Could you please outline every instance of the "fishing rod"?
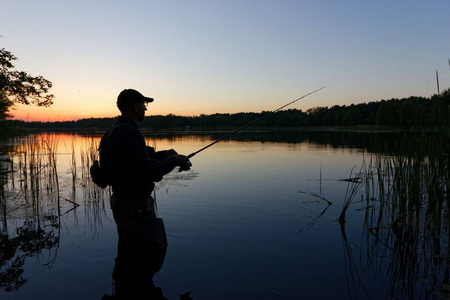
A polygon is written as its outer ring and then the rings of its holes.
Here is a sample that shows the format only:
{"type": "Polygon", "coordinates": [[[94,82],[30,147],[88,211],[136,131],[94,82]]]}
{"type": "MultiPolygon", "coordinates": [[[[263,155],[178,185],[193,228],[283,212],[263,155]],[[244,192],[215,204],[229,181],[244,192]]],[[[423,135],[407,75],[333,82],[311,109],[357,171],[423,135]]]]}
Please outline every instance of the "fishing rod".
{"type": "Polygon", "coordinates": [[[302,96],[280,107],[275,110],[268,112],[262,116],[255,120],[245,125],[234,131],[229,133],[215,141],[204,147],[192,153],[187,156],[188,159],[219,142],[230,136],[235,134],[240,131],[248,127],[266,117],[271,114],[275,113],[288,106],[304,98],[325,88],[325,86],[322,87],[302,96]]]}

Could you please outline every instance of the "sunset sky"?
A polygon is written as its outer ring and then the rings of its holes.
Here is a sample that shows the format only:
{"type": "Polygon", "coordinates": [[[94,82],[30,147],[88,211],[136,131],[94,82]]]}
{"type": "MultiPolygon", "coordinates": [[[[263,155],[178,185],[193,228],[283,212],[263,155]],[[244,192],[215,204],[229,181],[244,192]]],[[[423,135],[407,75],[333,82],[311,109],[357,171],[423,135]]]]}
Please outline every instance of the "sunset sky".
{"type": "Polygon", "coordinates": [[[125,88],[134,88],[155,99],[146,115],[159,114],[195,115],[216,113],[255,112],[272,110],[322,86],[327,88],[294,104],[291,108],[306,110],[311,107],[341,105],[415,96],[429,97],[437,92],[435,72],[439,71],[440,91],[450,87],[450,4],[449,0],[329,1],[208,0],[174,1],[77,1],[22,0],[2,2],[0,24],[0,47],[12,52],[19,60],[15,62],[16,69],[26,71],[35,76],[42,75],[53,83],[54,104],[49,109],[30,106],[17,106],[14,112],[15,118],[30,121],[64,121],[92,117],[111,117],[119,114],[115,104],[118,93],[125,88]]]}

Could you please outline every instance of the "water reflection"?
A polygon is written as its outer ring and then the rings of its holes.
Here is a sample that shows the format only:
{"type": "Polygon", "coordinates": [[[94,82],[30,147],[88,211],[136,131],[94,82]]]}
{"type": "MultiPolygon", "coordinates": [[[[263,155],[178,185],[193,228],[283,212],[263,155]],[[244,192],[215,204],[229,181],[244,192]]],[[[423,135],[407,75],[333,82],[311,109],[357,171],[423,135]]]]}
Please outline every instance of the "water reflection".
{"type": "MultiPolygon", "coordinates": [[[[408,137],[345,133],[277,133],[241,133],[198,158],[191,173],[173,173],[157,187],[165,200],[165,211],[172,236],[167,259],[155,253],[144,239],[114,241],[117,236],[114,225],[110,235],[108,224],[113,222],[109,203],[110,191],[97,189],[89,178],[89,167],[95,155],[99,137],[73,135],[37,136],[14,144],[0,161],[1,174],[0,297],[6,294],[20,297],[24,286],[30,286],[31,294],[38,292],[32,283],[40,280],[38,268],[52,269],[47,281],[40,284],[50,290],[60,274],[53,265],[72,255],[78,259],[80,267],[70,260],[63,273],[72,273],[75,280],[84,281],[89,256],[99,260],[107,254],[109,263],[96,268],[105,268],[105,274],[91,276],[110,283],[112,270],[116,290],[108,297],[144,293],[156,293],[166,298],[191,289],[196,291],[193,298],[208,299],[201,290],[213,293],[238,286],[244,286],[232,295],[243,296],[249,289],[264,290],[268,281],[281,298],[294,299],[312,290],[311,298],[329,298],[335,295],[345,298],[441,299],[448,297],[450,276],[449,255],[449,174],[448,137],[427,144],[428,137],[419,143],[408,137]],[[328,265],[322,267],[324,258],[299,254],[316,240],[311,235],[319,236],[329,234],[313,249],[336,253],[343,252],[344,256],[335,255],[328,265]],[[313,260],[322,282],[347,278],[330,291],[321,288],[321,282],[304,284],[299,278],[308,278],[312,270],[303,266],[313,260]],[[317,201],[299,203],[298,192],[318,185],[312,174],[323,161],[326,169],[320,176],[320,192],[300,195],[317,201]],[[67,252],[71,245],[84,246],[102,244],[84,257],[77,257],[78,251],[67,252]],[[337,182],[347,175],[355,164],[362,164],[357,182],[337,182]],[[346,199],[350,199],[344,223],[335,222],[346,199]],[[337,163],[334,180],[329,180],[330,164],[349,160],[349,169],[337,163]],[[283,263],[278,267],[275,263],[266,269],[264,258],[275,257],[283,263]],[[310,221],[298,226],[298,215],[311,215],[310,221]],[[359,185],[355,197],[346,197],[346,191],[353,191],[352,185],[359,185]],[[179,283],[173,291],[171,282],[188,280],[187,287],[179,283]],[[253,274],[244,280],[236,270],[241,271],[243,264],[246,274],[253,274]],[[114,244],[103,244],[102,236],[106,235],[114,244]],[[221,257],[226,262],[221,264],[209,256],[221,257]],[[31,257],[38,261],[37,267],[26,260],[31,257]],[[333,148],[342,149],[356,148],[353,152],[337,151],[333,148]],[[82,238],[76,239],[74,232],[80,228],[82,238]],[[222,267],[210,272],[211,264],[222,267]],[[266,207],[263,199],[274,199],[266,207]],[[329,241],[338,238],[337,248],[329,241]],[[277,235],[270,231],[270,227],[277,227],[277,235]],[[190,256],[184,256],[185,249],[191,249],[190,256]],[[271,279],[258,281],[266,274],[271,279]],[[192,268],[199,268],[190,278],[192,268]],[[317,164],[310,168],[310,160],[317,164]],[[24,276],[31,267],[30,276],[24,276]],[[329,271],[336,270],[333,278],[329,271]]],[[[164,149],[174,147],[170,143],[179,143],[183,153],[190,153],[211,142],[217,135],[208,134],[201,136],[146,137],[150,143],[164,149]]],[[[102,285],[98,300],[108,289],[102,285]]],[[[71,294],[78,288],[67,288],[71,294]]]]}
{"type": "MultiPolygon", "coordinates": [[[[139,213],[137,209],[130,208],[130,205],[125,206],[113,195],[111,199],[111,204],[113,211],[114,219],[117,225],[118,238],[117,255],[112,275],[114,290],[113,295],[104,295],[102,300],[111,299],[167,299],[164,295],[163,290],[155,285],[153,279],[156,274],[161,270],[165,260],[168,243],[163,219],[156,217],[156,205],[152,197],[148,200],[154,206],[149,213],[139,213]]],[[[185,293],[179,297],[187,300],[191,299],[190,293],[185,293]]]]}
{"type": "Polygon", "coordinates": [[[435,236],[427,236],[422,232],[418,232],[419,228],[395,222],[391,224],[387,223],[383,216],[378,215],[379,219],[374,221],[370,213],[366,216],[370,218],[365,220],[367,229],[361,238],[348,238],[346,231],[346,226],[341,226],[342,239],[348,295],[351,300],[359,298],[368,299],[377,294],[384,299],[447,299],[450,291],[448,286],[449,278],[448,251],[447,238],[441,240],[435,236]],[[386,278],[379,284],[373,284],[381,280],[372,281],[368,278],[386,278]]]}
{"type": "Polygon", "coordinates": [[[450,294],[449,281],[450,267],[448,254],[450,253],[449,236],[450,231],[449,204],[450,172],[448,164],[448,132],[441,132],[436,136],[420,132],[416,134],[406,133],[404,138],[391,143],[389,151],[372,155],[363,165],[361,176],[364,180],[356,186],[365,189],[361,198],[365,210],[362,241],[358,247],[352,247],[345,230],[346,224],[342,224],[342,237],[344,248],[349,295],[369,296],[375,292],[391,299],[447,299],[450,294]],[[377,276],[386,278],[383,287],[372,286],[364,277],[373,272],[377,276]],[[360,255],[353,255],[353,251],[358,251],[360,255]]]}
{"type": "Polygon", "coordinates": [[[25,260],[29,257],[37,257],[40,265],[49,267],[55,262],[57,255],[57,248],[59,241],[59,227],[58,218],[50,215],[45,216],[38,216],[29,218],[20,225],[15,224],[15,231],[13,236],[8,233],[8,223],[3,219],[3,225],[0,234],[0,289],[9,292],[18,290],[28,281],[23,275],[25,267],[25,260]],[[45,251],[49,252],[46,259],[41,259],[40,255],[45,251]]]}
{"type": "Polygon", "coordinates": [[[33,258],[36,264],[41,267],[51,269],[57,260],[61,244],[62,229],[67,228],[63,220],[68,217],[77,218],[77,208],[83,205],[88,220],[92,221],[90,225],[93,232],[98,232],[105,211],[104,202],[106,191],[95,190],[87,174],[87,167],[81,167],[81,174],[76,171],[78,169],[76,161],[81,159],[85,164],[89,164],[87,152],[75,152],[75,147],[72,143],[72,152],[63,152],[60,137],[62,137],[63,146],[67,149],[65,141],[69,138],[74,141],[73,136],[63,135],[42,134],[13,140],[0,148],[0,249],[0,290],[11,293],[20,290],[29,280],[24,274],[30,267],[29,258],[33,258]],[[64,164],[57,158],[65,155],[69,156],[69,172],[62,171],[64,164]],[[83,187],[83,196],[79,197],[80,187],[83,187]]]}
{"type": "MultiPolygon", "coordinates": [[[[166,255],[167,243],[164,226],[162,219],[149,219],[142,220],[132,229],[132,235],[126,234],[119,230],[119,237],[117,253],[113,274],[114,288],[114,295],[110,296],[106,296],[102,299],[136,299],[140,298],[155,299],[166,299],[163,294],[162,290],[154,285],[153,280],[154,275],[161,269],[166,255]]],[[[118,220],[119,224],[122,221],[118,220]]]]}

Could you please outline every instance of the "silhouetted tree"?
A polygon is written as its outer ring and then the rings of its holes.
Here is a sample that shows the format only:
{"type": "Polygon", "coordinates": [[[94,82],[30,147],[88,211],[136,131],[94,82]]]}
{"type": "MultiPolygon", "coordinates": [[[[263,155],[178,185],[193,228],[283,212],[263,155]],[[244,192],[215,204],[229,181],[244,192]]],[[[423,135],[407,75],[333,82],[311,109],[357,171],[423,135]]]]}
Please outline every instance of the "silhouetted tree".
{"type": "Polygon", "coordinates": [[[362,123],[362,115],[358,108],[354,107],[356,106],[351,106],[344,115],[341,121],[341,124],[339,125],[348,126],[353,126],[358,125],[362,123]]]}
{"type": "Polygon", "coordinates": [[[388,101],[382,100],[379,108],[376,115],[376,123],[379,125],[387,125],[387,126],[391,125],[395,125],[396,117],[395,106],[393,102],[392,101],[388,101]]]}
{"type": "Polygon", "coordinates": [[[315,107],[307,110],[308,118],[308,125],[313,126],[319,126],[323,125],[322,123],[323,119],[326,114],[328,110],[328,107],[315,107]]]}
{"type": "MultiPolygon", "coordinates": [[[[233,114],[219,113],[210,115],[190,116],[178,116],[171,114],[165,116],[159,115],[146,117],[140,126],[145,129],[182,129],[187,126],[199,129],[222,129],[227,130],[239,128],[261,118],[263,115],[270,114],[251,126],[255,128],[260,127],[272,128],[277,127],[326,126],[347,126],[370,125],[412,127],[440,126],[448,124],[450,116],[450,90],[446,90],[439,95],[435,95],[430,98],[412,96],[408,98],[385,100],[374,102],[355,104],[349,106],[315,107],[303,112],[297,109],[282,110],[275,113],[264,111],[260,113],[250,112],[246,113],[242,112],[233,114]]],[[[62,129],[77,128],[95,128],[99,129],[111,127],[116,118],[92,118],[75,121],[57,122],[34,122],[26,123],[26,127],[47,129],[54,128],[62,129]]]]}
{"type": "Polygon", "coordinates": [[[53,104],[54,95],[49,93],[52,83],[43,77],[39,76],[35,77],[28,74],[27,72],[14,70],[14,66],[12,62],[18,59],[12,53],[2,48],[0,51],[0,120],[10,116],[9,112],[13,105],[19,103],[27,105],[32,104],[39,106],[43,106],[47,107],[53,104]]]}

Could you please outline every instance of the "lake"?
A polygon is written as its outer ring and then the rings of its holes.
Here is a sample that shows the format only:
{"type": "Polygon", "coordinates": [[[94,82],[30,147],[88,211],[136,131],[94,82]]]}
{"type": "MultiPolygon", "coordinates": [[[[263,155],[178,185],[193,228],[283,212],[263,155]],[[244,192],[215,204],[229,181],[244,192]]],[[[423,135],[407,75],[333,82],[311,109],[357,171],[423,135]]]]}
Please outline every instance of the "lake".
{"type": "MultiPolygon", "coordinates": [[[[393,156],[382,153],[378,146],[391,143],[390,134],[338,132],[262,132],[242,132],[199,153],[191,159],[193,165],[190,171],[180,173],[176,169],[156,185],[155,194],[159,215],[164,221],[169,243],[164,264],[152,280],[168,299],[179,299],[181,294],[190,292],[192,299],[401,299],[442,298],[449,290],[449,227],[448,214],[430,216],[423,203],[414,212],[410,201],[402,208],[402,198],[396,196],[395,176],[385,175],[393,156]]],[[[0,299],[98,299],[113,293],[112,275],[117,251],[117,233],[109,203],[110,191],[96,187],[89,178],[88,170],[102,133],[43,133],[16,140],[3,150],[2,169],[6,171],[2,192],[2,239],[0,299]]],[[[226,133],[156,133],[145,133],[147,143],[158,150],[173,149],[182,154],[193,153],[226,133]]],[[[437,210],[448,210],[444,202],[437,210]]]]}

